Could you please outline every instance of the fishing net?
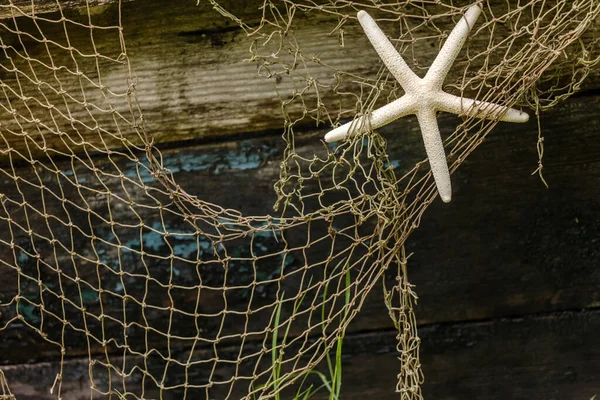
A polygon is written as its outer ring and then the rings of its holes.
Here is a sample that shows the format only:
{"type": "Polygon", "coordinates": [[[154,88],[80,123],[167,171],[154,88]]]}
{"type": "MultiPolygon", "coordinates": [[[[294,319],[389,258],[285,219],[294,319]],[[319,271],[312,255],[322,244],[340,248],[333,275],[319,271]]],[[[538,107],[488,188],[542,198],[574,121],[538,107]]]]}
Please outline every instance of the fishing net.
{"type": "MultiPolygon", "coordinates": [[[[371,131],[334,144],[321,143],[317,151],[305,143],[317,143],[329,129],[398,98],[404,92],[369,45],[355,17],[359,10],[367,10],[390,38],[411,68],[422,77],[449,33],[470,4],[456,1],[300,0],[232,2],[199,0],[199,7],[212,6],[249,48],[241,68],[261,76],[281,102],[273,117],[282,116],[284,151],[279,160],[281,178],[273,184],[277,199],[272,215],[251,215],[203,200],[204,195],[186,192],[186,182],[175,178],[185,167],[185,156],[166,160],[141,106],[143,76],[137,77],[126,46],[129,27],[122,24],[122,1],[47,1],[3,0],[0,6],[0,184],[0,337],[16,355],[34,342],[38,355],[57,361],[50,393],[60,399],[72,377],[73,359],[87,357],[89,374],[80,382],[91,398],[247,398],[294,397],[300,384],[335,350],[373,287],[387,274],[397,275],[396,286],[385,288],[383,298],[398,331],[398,391],[403,399],[420,399],[423,380],[413,305],[417,299],[408,280],[404,243],[437,193],[418,133],[405,131],[401,122],[390,125],[388,136],[371,131]],[[417,138],[401,160],[389,158],[387,145],[400,136],[417,138]],[[327,33],[315,39],[314,26],[328,27],[327,33]],[[362,49],[360,67],[353,61],[355,49],[362,49]]],[[[532,107],[536,114],[575,93],[596,64],[599,2],[592,0],[482,2],[483,11],[444,84],[446,92],[517,108],[532,107]]],[[[499,122],[462,116],[444,140],[450,171],[454,171],[499,122]]],[[[222,153],[204,155],[225,169],[235,167],[222,153]]],[[[542,173],[543,136],[539,136],[540,163],[536,172],[542,173]]],[[[220,180],[197,171],[186,171],[207,179],[220,180]]],[[[12,396],[2,377],[3,397],[12,396]]],[[[238,149],[252,163],[254,154],[238,149]]]]}

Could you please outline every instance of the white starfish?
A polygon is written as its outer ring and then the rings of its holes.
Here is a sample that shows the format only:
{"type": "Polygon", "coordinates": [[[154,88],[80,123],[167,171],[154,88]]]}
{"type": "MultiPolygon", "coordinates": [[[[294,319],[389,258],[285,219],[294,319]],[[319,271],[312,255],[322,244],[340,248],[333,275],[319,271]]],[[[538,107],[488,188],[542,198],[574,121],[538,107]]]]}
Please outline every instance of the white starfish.
{"type": "Polygon", "coordinates": [[[351,133],[370,128],[376,129],[408,114],[416,114],[419,123],[434,179],[441,198],[446,203],[451,200],[451,182],[445,154],[436,118],[436,111],[442,111],[479,118],[496,119],[509,122],[526,122],[529,118],[528,114],[518,110],[491,103],[468,99],[446,93],[442,89],[443,81],[466,40],[470,30],[483,9],[476,4],[470,7],[452,31],[424,78],[419,78],[408,66],[392,44],[371,17],[364,11],[358,11],[358,19],[368,38],[386,66],[405,91],[405,95],[383,107],[374,111],[368,116],[359,118],[352,122],[343,125],[324,135],[327,142],[337,141],[345,138],[351,133]]]}

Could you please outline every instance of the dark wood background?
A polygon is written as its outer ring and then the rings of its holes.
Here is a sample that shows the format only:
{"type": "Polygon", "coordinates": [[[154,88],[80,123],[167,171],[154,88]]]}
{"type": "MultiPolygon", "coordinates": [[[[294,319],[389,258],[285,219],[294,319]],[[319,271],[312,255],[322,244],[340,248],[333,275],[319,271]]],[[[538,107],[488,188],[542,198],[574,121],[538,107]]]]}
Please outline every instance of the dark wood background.
{"type": "MultiPolygon", "coordinates": [[[[419,228],[408,240],[410,278],[419,297],[417,312],[422,348],[421,359],[425,375],[424,394],[427,399],[589,399],[600,392],[600,128],[600,68],[594,70],[578,94],[540,116],[545,146],[544,175],[550,187],[546,189],[537,176],[530,176],[537,166],[536,146],[538,129],[535,118],[523,125],[499,124],[486,141],[452,176],[454,195],[450,205],[438,200],[427,210],[419,228]]],[[[166,7],[162,0],[124,2],[124,22],[128,51],[140,82],[138,88],[149,130],[164,147],[166,160],[232,151],[239,153],[244,149],[274,149],[252,167],[229,168],[223,175],[223,185],[239,194],[231,200],[209,195],[203,179],[191,179],[195,173],[180,169],[175,178],[190,184],[186,189],[209,200],[256,214],[272,214],[272,183],[277,179],[282,146],[280,105],[251,64],[238,62],[247,56],[248,43],[243,41],[243,34],[216,14],[208,4],[191,1],[177,1],[177,7],[166,7]]],[[[399,398],[394,392],[399,365],[396,352],[396,332],[382,302],[380,288],[376,288],[351,326],[344,344],[342,399],[399,398]]],[[[49,389],[57,372],[56,356],[40,348],[37,354],[19,334],[1,336],[0,364],[17,399],[50,399],[49,389]]],[[[349,70],[376,71],[376,64],[363,63],[374,55],[358,28],[347,27],[346,49],[330,43],[314,43],[332,52],[349,70]]],[[[67,360],[70,377],[64,381],[64,399],[86,398],[90,390],[80,385],[88,375],[88,358],[67,360]]],[[[413,137],[389,137],[390,152],[400,154],[405,144],[419,139],[415,118],[406,119],[413,137]]],[[[315,35],[330,31],[337,21],[312,21],[300,16],[298,22],[315,35]]],[[[439,121],[443,133],[452,131],[459,119],[444,114],[439,121]]],[[[326,132],[307,127],[305,134],[315,140],[326,132]]],[[[237,12],[254,12],[250,2],[239,2],[237,12]]],[[[422,49],[426,61],[435,56],[431,49],[422,49]]],[[[597,21],[587,36],[598,33],[600,25],[597,21]]],[[[111,18],[111,7],[97,9],[111,18]]]]}

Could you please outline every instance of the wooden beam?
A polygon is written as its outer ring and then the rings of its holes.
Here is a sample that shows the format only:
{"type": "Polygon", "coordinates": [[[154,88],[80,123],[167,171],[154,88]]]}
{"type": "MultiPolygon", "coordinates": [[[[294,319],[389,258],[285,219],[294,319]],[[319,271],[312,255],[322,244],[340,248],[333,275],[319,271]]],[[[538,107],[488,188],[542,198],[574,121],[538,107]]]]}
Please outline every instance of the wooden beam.
{"type": "MultiPolygon", "coordinates": [[[[61,10],[69,12],[74,10],[78,12],[87,13],[89,8],[91,14],[103,13],[109,5],[117,3],[119,0],[72,0],[58,2],[57,0],[35,0],[32,7],[32,0],[10,0],[8,5],[0,5],[0,20],[5,19],[10,19],[14,17],[20,17],[26,15],[34,15],[43,17],[47,14],[53,13],[61,10]]],[[[134,1],[132,0],[120,0],[123,2],[134,1]]]]}
{"type": "MultiPolygon", "coordinates": [[[[0,71],[0,78],[7,88],[6,111],[0,111],[3,121],[2,135],[8,143],[3,149],[11,148],[41,156],[45,146],[67,154],[116,148],[141,144],[142,140],[134,125],[142,123],[140,113],[132,114],[126,95],[134,86],[147,131],[155,144],[193,139],[209,140],[256,132],[281,132],[284,124],[281,102],[306,87],[304,102],[294,101],[286,110],[292,118],[302,118],[306,107],[311,115],[297,124],[298,129],[314,129],[320,102],[327,105],[330,114],[322,116],[320,126],[331,126],[329,118],[336,119],[340,110],[353,108],[356,101],[355,94],[359,88],[354,75],[376,77],[380,66],[379,60],[358,24],[350,21],[344,25],[344,47],[337,33],[338,19],[334,15],[297,12],[294,21],[294,30],[307,62],[305,66],[297,66],[285,74],[265,78],[266,71],[249,62],[252,40],[231,21],[217,13],[207,1],[181,0],[171,7],[165,7],[163,0],[147,0],[123,3],[122,19],[126,48],[121,48],[119,29],[88,29],[89,17],[71,9],[66,10],[68,18],[83,25],[57,23],[59,15],[47,14],[45,19],[16,18],[1,22],[2,40],[9,47],[0,64],[6,67],[0,71]],[[135,75],[131,81],[121,62],[123,52],[128,55],[135,75]],[[56,71],[38,62],[28,62],[29,58],[63,67],[56,71]],[[60,45],[50,45],[51,60],[41,35],[60,45]],[[9,112],[12,107],[24,116],[17,123],[9,112]],[[71,53],[65,38],[66,29],[71,45],[82,54],[71,53]],[[18,31],[30,33],[19,37],[14,34],[15,23],[18,31]],[[82,80],[76,71],[82,71],[91,78],[82,80]],[[26,122],[38,118],[44,126],[26,122]],[[337,75],[338,68],[347,71],[349,75],[337,75]],[[23,74],[12,72],[16,66],[23,74]],[[28,133],[28,139],[24,139],[23,130],[28,133]],[[96,52],[104,56],[97,59],[96,52]],[[37,81],[46,82],[40,87],[37,81]],[[63,95],[63,88],[70,96],[63,95]]],[[[233,14],[242,15],[250,26],[258,26],[262,15],[258,7],[263,1],[242,2],[222,2],[233,14]]],[[[436,43],[421,39],[415,43],[413,51],[422,71],[437,55],[436,43]]],[[[110,3],[91,16],[91,22],[99,26],[118,26],[119,18],[116,8],[110,3]]],[[[582,90],[596,89],[600,80],[600,70],[594,68],[582,90]]],[[[583,36],[584,42],[598,36],[600,23],[596,22],[583,36]]],[[[470,46],[483,48],[489,45],[487,36],[477,35],[470,46]]],[[[571,69],[560,68],[550,72],[568,79],[571,69]]],[[[451,30],[453,20],[435,22],[442,30],[451,30]]],[[[449,81],[462,76],[460,68],[450,70],[449,81]]],[[[270,55],[271,49],[266,45],[260,50],[270,55]]],[[[397,27],[390,23],[390,36],[397,27]]],[[[503,7],[502,3],[494,3],[493,7],[503,7]]],[[[459,57],[457,66],[465,61],[459,57]]]]}

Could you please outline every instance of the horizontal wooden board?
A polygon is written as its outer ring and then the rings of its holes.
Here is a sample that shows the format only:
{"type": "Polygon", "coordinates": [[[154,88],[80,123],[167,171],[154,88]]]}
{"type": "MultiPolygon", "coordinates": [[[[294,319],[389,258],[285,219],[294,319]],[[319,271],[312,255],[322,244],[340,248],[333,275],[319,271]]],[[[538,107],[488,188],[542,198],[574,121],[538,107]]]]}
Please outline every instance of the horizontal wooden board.
{"type": "MultiPolygon", "coordinates": [[[[407,242],[408,250],[415,253],[409,260],[410,279],[420,297],[417,313],[421,324],[484,319],[599,306],[600,274],[595,264],[598,257],[597,239],[600,235],[598,179],[600,172],[600,130],[595,118],[600,108],[598,97],[579,97],[542,116],[541,125],[545,139],[544,174],[551,187],[545,190],[538,177],[529,175],[537,165],[537,126],[533,121],[516,129],[511,124],[499,124],[491,136],[453,176],[455,191],[453,202],[447,205],[436,201],[426,213],[421,225],[407,242]]],[[[282,145],[281,139],[265,138],[210,146],[197,146],[164,151],[164,164],[174,172],[175,179],[188,191],[205,200],[240,210],[246,215],[271,213],[275,199],[272,186],[278,176],[282,145]]],[[[0,192],[18,201],[20,197],[10,176],[15,173],[22,177],[19,187],[29,205],[41,208],[40,190],[29,183],[39,179],[51,189],[59,175],[66,196],[77,199],[78,183],[98,188],[98,180],[88,167],[67,168],[64,161],[59,161],[63,174],[48,173],[36,178],[31,167],[21,166],[13,172],[5,166],[0,192]]],[[[22,326],[22,321],[39,326],[39,310],[23,301],[21,312],[27,318],[2,331],[0,359],[1,364],[50,359],[56,356],[57,346],[41,340],[35,332],[22,326]]],[[[5,264],[1,268],[4,279],[0,281],[0,301],[8,303],[17,292],[16,273],[9,265],[21,265],[29,276],[37,276],[36,263],[20,249],[33,253],[30,241],[24,231],[11,224],[18,247],[15,253],[5,244],[0,249],[5,264]]],[[[407,119],[386,129],[391,160],[402,170],[425,156],[415,119],[407,119]]],[[[380,288],[375,288],[349,328],[351,332],[391,328],[392,324],[383,305],[380,288]]],[[[114,156],[115,164],[129,179],[152,182],[150,174],[125,157],[114,156]]],[[[89,345],[93,352],[104,352],[98,342],[87,343],[79,333],[70,332],[68,355],[75,356],[86,354],[89,345]]],[[[321,153],[325,147],[314,137],[298,145],[298,152],[321,153]]],[[[139,220],[130,209],[115,207],[113,219],[122,223],[139,220]]],[[[219,296],[209,296],[201,301],[206,310],[219,311],[223,305],[219,296]]],[[[166,332],[164,312],[150,314],[148,324],[166,332]]],[[[107,299],[105,312],[119,318],[123,302],[107,299]]],[[[443,134],[451,132],[459,119],[445,115],[440,118],[443,134]]],[[[22,296],[31,295],[35,304],[36,281],[24,281],[20,288],[22,296]]],[[[84,287],[83,302],[97,313],[94,291],[84,287]]],[[[96,268],[83,263],[80,271],[84,279],[95,283],[96,268]]],[[[138,209],[148,226],[159,217],[156,209],[138,209]]],[[[104,269],[107,288],[116,293],[123,285],[104,269]]],[[[73,245],[80,254],[90,247],[90,240],[76,235],[73,245]]],[[[47,212],[62,215],[61,202],[46,197],[47,212]]],[[[175,214],[163,213],[167,225],[179,230],[183,226],[175,214]]],[[[121,178],[103,178],[110,189],[120,194],[121,178]]],[[[56,335],[62,323],[50,318],[43,329],[56,335]]],[[[267,325],[270,315],[256,317],[252,327],[257,331],[267,325]]],[[[193,324],[178,324],[179,334],[195,336],[193,324]]],[[[54,226],[61,242],[70,244],[69,230],[54,226]]],[[[147,202],[146,194],[132,186],[131,194],[138,202],[147,202]]],[[[14,308],[4,308],[0,323],[4,324],[14,316],[14,308]]],[[[124,243],[139,237],[139,231],[120,232],[124,243]]],[[[174,295],[183,307],[191,305],[184,292],[174,295]]],[[[95,333],[100,327],[99,320],[89,319],[86,327],[95,333]]],[[[111,237],[97,220],[95,231],[110,241],[111,237]]],[[[10,225],[4,220],[0,235],[6,242],[10,225]]],[[[35,238],[36,245],[50,254],[47,241],[35,238]]],[[[183,263],[177,266],[194,284],[194,275],[187,276],[189,268],[183,263]]],[[[265,291],[261,301],[273,301],[275,292],[265,291]]],[[[164,335],[148,339],[157,346],[163,345],[164,335]]],[[[122,327],[114,323],[107,328],[118,336],[122,327]]],[[[241,297],[229,307],[243,306],[248,299],[241,297]]],[[[203,335],[215,335],[215,327],[206,326],[203,335]]],[[[92,204],[96,211],[106,206],[102,200],[92,204]]],[[[395,273],[390,271],[387,282],[388,287],[394,283],[395,273]]],[[[117,262],[114,255],[106,260],[106,266],[117,262]]],[[[58,256],[69,262],[69,255],[59,251],[58,256]]],[[[90,162],[102,167],[103,161],[92,158],[90,162]]],[[[297,286],[294,279],[289,279],[289,290],[297,286]]],[[[165,300],[166,294],[158,289],[155,294],[165,300]]],[[[312,248],[315,257],[324,257],[316,248],[312,248]]],[[[78,302],[79,294],[65,289],[78,302]]],[[[45,277],[50,284],[56,280],[51,274],[45,277]]],[[[279,246],[274,242],[265,241],[264,246],[279,246]]],[[[169,269],[157,263],[155,268],[169,269]]],[[[75,316],[75,325],[83,323],[75,316]]]]}
{"type": "MultiPolygon", "coordinates": [[[[425,376],[423,391],[424,397],[444,400],[474,398],[489,400],[514,399],[518,400],[570,398],[588,400],[600,392],[600,344],[597,333],[600,329],[600,311],[581,311],[484,322],[421,326],[419,333],[422,341],[420,358],[425,376]]],[[[350,334],[344,341],[342,399],[396,399],[396,376],[400,366],[396,352],[396,333],[391,331],[350,334]]],[[[21,400],[55,399],[48,391],[59,371],[58,363],[54,362],[2,367],[12,392],[21,400]]],[[[89,398],[90,392],[87,382],[89,366],[88,360],[66,360],[63,369],[62,393],[64,398],[89,398]]],[[[225,398],[229,385],[215,385],[210,398],[225,398]]],[[[168,400],[181,399],[181,391],[164,391],[161,398],[168,400]]],[[[106,376],[96,374],[96,383],[100,389],[106,386],[106,376]]],[[[204,392],[189,391],[189,398],[204,399],[204,392]]],[[[158,398],[160,394],[157,389],[146,392],[146,398],[158,398]]],[[[139,383],[130,385],[128,390],[139,393],[139,383]]],[[[327,399],[327,394],[322,391],[312,398],[327,399]]],[[[239,398],[243,392],[234,391],[231,398],[239,398]]],[[[202,382],[203,377],[196,381],[190,376],[190,383],[202,382]]],[[[309,378],[309,383],[319,384],[318,380],[309,378]]],[[[228,371],[224,370],[218,373],[226,376],[228,371]]],[[[182,376],[170,378],[176,380],[182,376]]]]}
{"type": "MultiPolygon", "coordinates": [[[[503,399],[555,399],[568,398],[588,400],[600,393],[600,344],[597,333],[600,326],[600,314],[596,311],[512,319],[505,319],[481,323],[434,325],[422,327],[419,332],[422,339],[421,358],[425,380],[423,387],[424,398],[449,399],[475,398],[488,400],[503,399]]],[[[344,375],[343,399],[375,398],[386,399],[396,399],[398,395],[393,393],[400,363],[394,356],[395,339],[392,334],[371,333],[348,341],[343,371],[344,375]]]]}
{"type": "MultiPolygon", "coordinates": [[[[162,0],[123,2],[122,22],[126,47],[121,46],[118,26],[119,17],[114,3],[103,4],[92,16],[91,23],[113,29],[96,29],[90,34],[88,17],[75,9],[64,9],[65,16],[76,23],[61,24],[58,12],[44,14],[44,19],[34,21],[25,17],[5,20],[0,25],[4,43],[8,46],[0,77],[7,86],[3,135],[7,143],[0,148],[5,150],[11,148],[39,155],[47,148],[68,154],[81,152],[84,148],[92,152],[142,143],[141,133],[135,128],[142,123],[142,116],[134,103],[132,113],[126,94],[135,88],[148,137],[154,143],[227,137],[255,132],[282,132],[284,123],[281,101],[303,92],[303,97],[297,97],[285,108],[290,119],[300,118],[297,129],[314,129],[318,118],[321,126],[329,126],[338,117],[339,109],[353,109],[360,88],[356,76],[376,77],[381,64],[356,21],[350,19],[343,25],[344,39],[341,47],[339,19],[333,14],[296,11],[293,28],[306,63],[294,67],[286,74],[282,67],[272,66],[272,71],[258,70],[255,63],[242,61],[251,58],[249,50],[253,41],[230,20],[217,13],[208,1],[180,0],[172,7],[165,7],[162,0]],[[134,76],[128,80],[128,69],[122,65],[122,52],[129,56],[134,76]],[[11,114],[13,108],[23,116],[15,120],[11,114]],[[20,38],[15,35],[16,31],[29,33],[20,38]],[[347,75],[337,74],[339,68],[348,71],[347,75]],[[79,49],[79,54],[69,51],[70,46],[79,49]],[[77,71],[85,73],[89,79],[82,78],[77,71]],[[22,71],[18,74],[13,72],[15,67],[22,71]],[[330,111],[324,114],[322,104],[330,111]],[[70,42],[64,37],[67,30],[70,42]],[[61,69],[47,67],[53,64],[61,69]],[[29,136],[24,138],[23,129],[29,136]]],[[[258,27],[262,14],[258,8],[263,2],[220,1],[224,8],[244,17],[250,27],[258,27]]],[[[421,69],[430,64],[437,53],[436,43],[420,39],[407,57],[417,59],[421,69]]],[[[600,81],[598,69],[593,69],[581,90],[594,90],[600,81]]],[[[598,36],[600,25],[596,22],[584,36],[585,42],[598,36]]],[[[488,39],[482,34],[473,38],[472,47],[488,46],[488,39]]],[[[436,21],[436,26],[445,31],[452,29],[453,21],[436,21]]],[[[452,68],[448,81],[463,75],[461,68],[452,68]]],[[[550,72],[564,77],[571,73],[570,67],[550,72]]],[[[261,53],[269,55],[278,49],[259,45],[261,53]]],[[[293,62],[291,56],[281,55],[280,59],[288,64],[293,62]]],[[[456,61],[457,65],[464,64],[464,55],[456,61]]],[[[494,32],[502,36],[501,23],[494,32]]],[[[493,7],[504,7],[499,1],[493,7]]]]}
{"type": "Polygon", "coordinates": [[[56,11],[60,8],[65,10],[72,9],[81,9],[86,8],[87,4],[93,9],[101,5],[105,5],[113,0],[94,0],[90,1],[82,0],[78,0],[64,1],[60,3],[54,0],[38,0],[34,2],[32,8],[32,2],[27,0],[13,0],[0,6],[0,19],[10,18],[21,13],[31,15],[32,13],[40,15],[56,11]]]}

